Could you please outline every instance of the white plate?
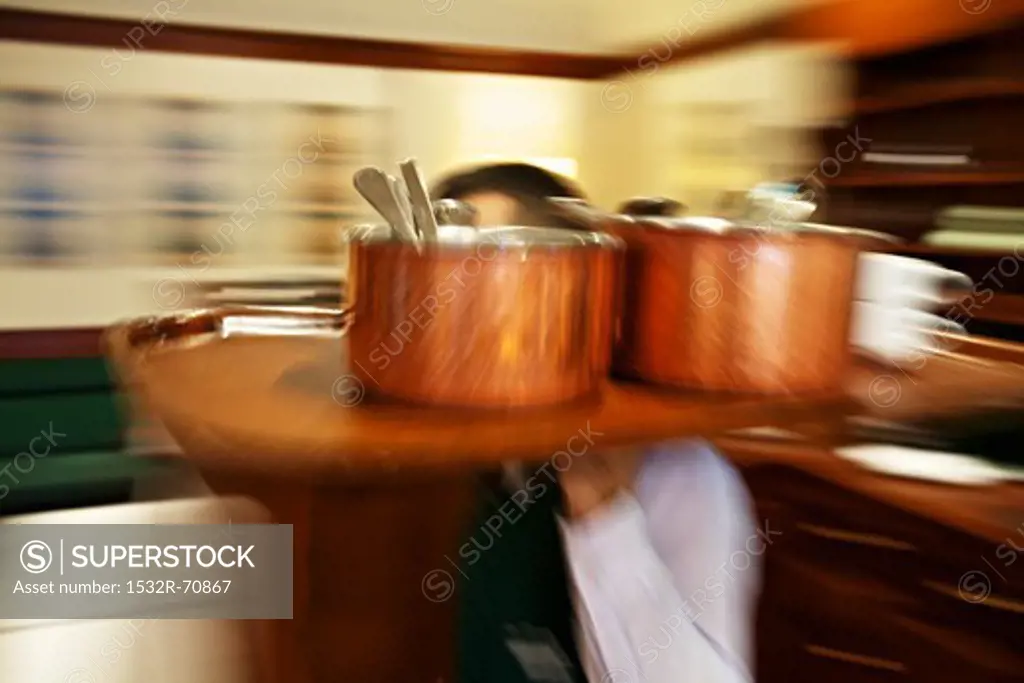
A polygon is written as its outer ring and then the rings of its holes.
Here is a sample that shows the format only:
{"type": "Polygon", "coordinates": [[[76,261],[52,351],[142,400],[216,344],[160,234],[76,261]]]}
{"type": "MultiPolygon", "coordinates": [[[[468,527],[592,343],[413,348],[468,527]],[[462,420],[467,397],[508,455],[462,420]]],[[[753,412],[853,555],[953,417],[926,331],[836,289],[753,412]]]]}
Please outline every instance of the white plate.
{"type": "Polygon", "coordinates": [[[728,432],[728,436],[735,436],[753,438],[759,438],[789,440],[805,440],[805,437],[795,432],[769,426],[761,426],[741,429],[728,432]]]}
{"type": "Polygon", "coordinates": [[[894,476],[965,486],[987,486],[1009,481],[1024,481],[1024,473],[1021,469],[996,465],[977,458],[961,454],[914,449],[884,444],[869,444],[836,449],[836,455],[856,463],[870,470],[894,476]]]}

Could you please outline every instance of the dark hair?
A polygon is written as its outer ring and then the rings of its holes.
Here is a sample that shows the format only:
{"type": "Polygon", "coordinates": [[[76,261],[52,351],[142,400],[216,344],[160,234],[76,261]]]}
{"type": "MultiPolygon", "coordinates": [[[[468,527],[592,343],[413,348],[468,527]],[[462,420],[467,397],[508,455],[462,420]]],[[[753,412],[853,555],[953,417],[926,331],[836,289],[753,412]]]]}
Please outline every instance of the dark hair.
{"type": "Polygon", "coordinates": [[[677,201],[662,197],[638,197],[625,202],[618,208],[617,213],[632,216],[642,216],[671,217],[679,215],[686,210],[687,206],[677,201]]]}
{"type": "Polygon", "coordinates": [[[529,164],[512,162],[487,165],[456,173],[443,179],[434,186],[434,198],[462,199],[473,194],[491,192],[503,194],[515,200],[519,207],[518,223],[525,225],[544,225],[554,227],[579,228],[575,224],[561,217],[547,205],[546,199],[550,197],[570,197],[584,199],[585,195],[576,185],[566,178],[529,164]]]}

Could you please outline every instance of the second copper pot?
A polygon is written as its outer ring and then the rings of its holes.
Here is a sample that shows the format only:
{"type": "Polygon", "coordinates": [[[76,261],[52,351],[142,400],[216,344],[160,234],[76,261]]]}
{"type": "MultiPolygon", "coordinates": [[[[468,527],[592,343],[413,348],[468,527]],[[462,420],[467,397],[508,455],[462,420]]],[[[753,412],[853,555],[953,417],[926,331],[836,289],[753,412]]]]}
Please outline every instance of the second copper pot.
{"type": "Polygon", "coordinates": [[[624,312],[615,355],[615,371],[648,381],[705,390],[767,394],[839,392],[850,363],[848,338],[856,264],[864,240],[834,232],[744,229],[729,228],[727,222],[714,219],[671,219],[613,219],[607,227],[627,241],[624,312]]]}

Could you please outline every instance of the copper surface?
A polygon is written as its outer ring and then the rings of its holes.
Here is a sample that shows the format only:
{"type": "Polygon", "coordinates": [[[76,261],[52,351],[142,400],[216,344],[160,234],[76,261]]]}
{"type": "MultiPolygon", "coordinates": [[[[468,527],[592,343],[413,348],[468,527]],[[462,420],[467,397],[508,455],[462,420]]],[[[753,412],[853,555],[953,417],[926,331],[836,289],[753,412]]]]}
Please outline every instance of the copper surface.
{"type": "Polygon", "coordinates": [[[488,408],[551,405],[582,399],[598,391],[609,371],[616,276],[622,249],[584,248],[495,247],[488,245],[443,246],[420,254],[410,245],[393,242],[352,244],[350,267],[353,323],[348,337],[351,369],[373,395],[425,404],[488,408]]]}
{"type": "Polygon", "coordinates": [[[763,394],[823,392],[839,389],[850,363],[848,336],[856,262],[862,245],[855,240],[815,234],[774,231],[743,231],[721,234],[691,230],[669,230],[641,222],[619,222],[606,227],[627,241],[625,296],[621,335],[616,351],[615,370],[620,373],[653,382],[709,390],[763,394]]]}

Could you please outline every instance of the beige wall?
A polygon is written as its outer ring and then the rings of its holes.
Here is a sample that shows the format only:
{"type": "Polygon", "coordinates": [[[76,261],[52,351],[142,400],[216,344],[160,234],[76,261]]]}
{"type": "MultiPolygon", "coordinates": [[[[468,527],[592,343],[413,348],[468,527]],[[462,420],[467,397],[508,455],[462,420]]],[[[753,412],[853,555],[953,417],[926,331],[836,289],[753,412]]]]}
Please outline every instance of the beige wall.
{"type": "Polygon", "coordinates": [[[618,47],[657,46],[662,40],[664,45],[681,45],[711,34],[732,29],[795,9],[828,0],[634,0],[630,3],[614,2],[592,2],[592,24],[596,33],[595,39],[599,44],[618,47]]]}
{"type": "Polygon", "coordinates": [[[792,168],[812,169],[819,155],[813,129],[841,116],[847,96],[847,75],[845,67],[828,48],[793,47],[767,44],[673,67],[661,68],[648,75],[638,70],[607,87],[609,101],[620,104],[627,92],[635,104],[621,116],[620,128],[631,131],[631,153],[618,152],[619,163],[627,163],[631,155],[645,166],[636,176],[605,179],[616,188],[616,195],[635,194],[638,177],[642,179],[645,193],[677,197],[698,211],[711,209],[697,198],[708,194],[697,189],[746,188],[779,172],[779,161],[792,168]],[[716,136],[735,125],[750,134],[739,147],[737,157],[711,160],[688,156],[696,138],[716,136]],[[697,118],[700,111],[723,111],[723,120],[697,118]],[[726,115],[734,110],[742,121],[730,121],[726,115]]]}
{"type": "MultiPolygon", "coordinates": [[[[326,66],[139,52],[113,77],[99,65],[109,50],[7,43],[0,45],[0,81],[6,85],[50,88],[60,91],[79,80],[94,85],[96,104],[84,114],[66,113],[69,125],[87,117],[99,117],[104,124],[104,103],[116,95],[165,95],[200,96],[238,101],[324,102],[382,108],[389,112],[390,159],[417,156],[429,176],[485,158],[579,158],[584,148],[585,96],[588,84],[568,80],[326,66]]],[[[163,277],[182,277],[174,268],[124,268],[114,263],[71,269],[0,267],[0,327],[17,328],[107,324],[121,318],[161,311],[152,294],[153,283],[163,277]]],[[[205,277],[243,277],[284,272],[325,272],[323,267],[272,268],[236,262],[225,268],[210,268],[205,277]]],[[[95,238],[100,243],[110,235],[100,232],[95,238]]]]}
{"type": "MultiPolygon", "coordinates": [[[[713,185],[727,180],[685,158],[681,141],[695,126],[685,117],[685,104],[745,101],[758,123],[783,127],[821,123],[840,112],[845,90],[842,68],[822,49],[765,46],[652,72],[639,68],[618,81],[609,83],[537,78],[342,67],[138,52],[113,78],[99,66],[108,50],[7,43],[0,45],[0,82],[13,86],[37,86],[62,90],[75,81],[95,82],[96,105],[83,116],[103,117],[104,99],[116,94],[187,95],[245,101],[284,101],[346,103],[390,110],[391,160],[416,155],[429,176],[484,158],[570,159],[578,163],[578,177],[597,203],[611,209],[624,198],[640,194],[663,194],[689,201],[695,174],[700,183],[713,185]]],[[[10,268],[0,270],[0,327],[13,328],[105,324],[120,318],[160,311],[152,296],[152,283],[168,274],[161,270],[113,266],[69,270],[10,268]]],[[[274,268],[235,264],[210,276],[226,277],[273,273],[274,268]]],[[[765,170],[749,163],[735,175],[744,183],[759,180],[765,170]]],[[[293,267],[283,272],[303,272],[304,268],[293,267]]]]}
{"type": "MultiPolygon", "coordinates": [[[[361,36],[384,39],[438,42],[584,53],[628,50],[657,43],[663,38],[678,45],[705,34],[721,31],[822,0],[632,0],[626,3],[607,0],[375,0],[371,2],[331,2],[317,0],[166,0],[169,11],[161,12],[177,23],[310,33],[361,36]],[[678,33],[678,29],[699,26],[697,33],[678,33]],[[706,17],[696,23],[695,17],[706,17]]],[[[110,16],[133,22],[153,14],[158,0],[14,0],[8,0],[7,5],[45,11],[110,16]]]]}
{"type": "Polygon", "coordinates": [[[379,72],[387,103],[393,110],[393,152],[396,158],[414,156],[421,160],[426,173],[431,176],[483,159],[518,158],[579,158],[584,148],[585,98],[589,84],[578,81],[542,78],[395,70],[379,72]]]}
{"type": "Polygon", "coordinates": [[[768,140],[774,155],[789,155],[794,166],[817,163],[816,137],[809,130],[842,117],[849,93],[847,68],[829,47],[803,47],[766,44],[676,66],[663,66],[647,60],[613,81],[588,86],[585,93],[586,127],[581,178],[598,203],[611,208],[625,198],[641,194],[673,196],[692,203],[691,190],[697,184],[720,188],[737,182],[740,187],[769,178],[772,169],[760,161],[762,155],[754,151],[735,168],[711,168],[687,156],[686,137],[705,134],[698,125],[708,125],[686,115],[696,107],[734,104],[746,111],[750,127],[772,131],[773,140],[768,140]]]}

